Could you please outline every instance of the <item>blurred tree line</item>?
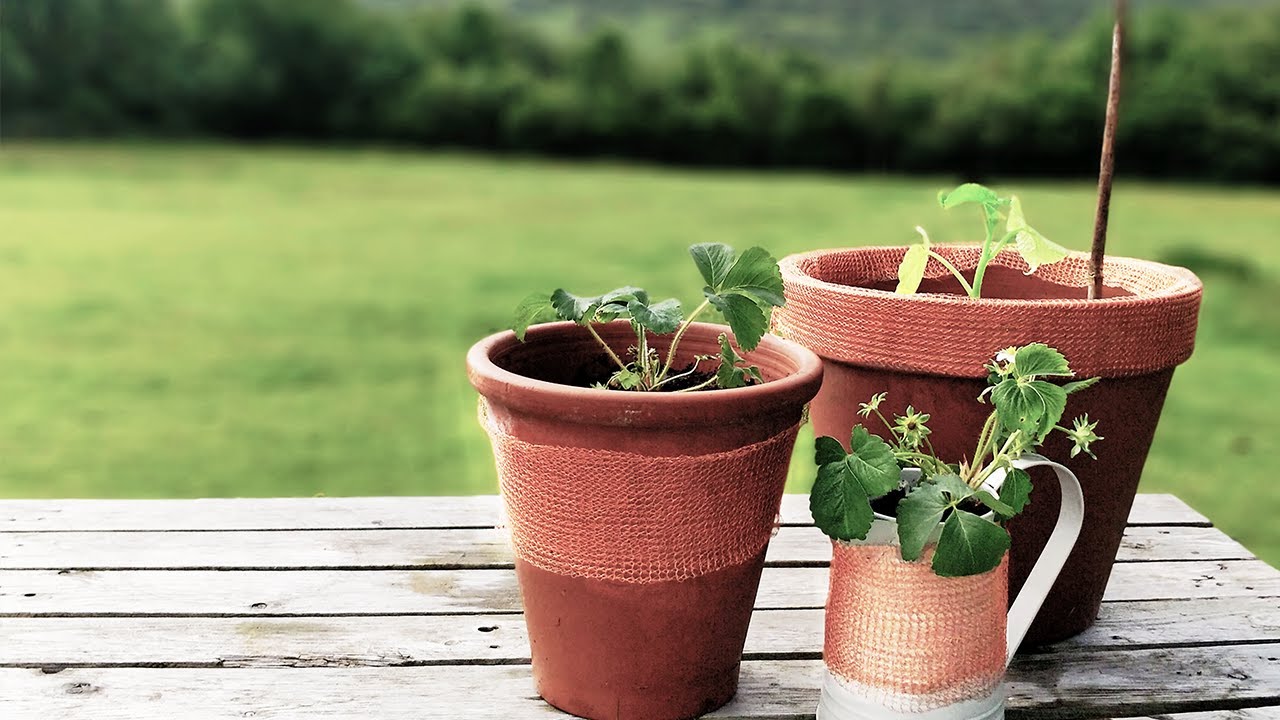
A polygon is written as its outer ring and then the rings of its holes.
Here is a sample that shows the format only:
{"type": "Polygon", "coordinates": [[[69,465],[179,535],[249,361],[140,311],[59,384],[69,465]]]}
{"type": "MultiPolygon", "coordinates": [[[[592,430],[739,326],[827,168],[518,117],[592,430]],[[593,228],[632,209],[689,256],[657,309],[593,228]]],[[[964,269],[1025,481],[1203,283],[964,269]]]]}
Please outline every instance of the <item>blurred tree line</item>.
{"type": "MultiPolygon", "coordinates": [[[[1065,39],[1011,38],[939,60],[891,57],[847,67],[794,52],[772,52],[725,42],[694,43],[660,56],[641,55],[623,32],[604,29],[574,43],[559,43],[483,8],[391,10],[345,0],[18,0],[6,3],[0,22],[0,130],[7,136],[199,136],[388,142],[563,155],[618,156],[672,163],[729,166],[802,166],[846,170],[941,171],[975,177],[993,174],[1079,175],[1096,173],[1110,44],[1110,27],[1103,17],[1065,39]]],[[[1144,11],[1131,20],[1118,154],[1123,173],[1225,180],[1280,182],[1280,8],[1263,11],[1144,11]]]]}

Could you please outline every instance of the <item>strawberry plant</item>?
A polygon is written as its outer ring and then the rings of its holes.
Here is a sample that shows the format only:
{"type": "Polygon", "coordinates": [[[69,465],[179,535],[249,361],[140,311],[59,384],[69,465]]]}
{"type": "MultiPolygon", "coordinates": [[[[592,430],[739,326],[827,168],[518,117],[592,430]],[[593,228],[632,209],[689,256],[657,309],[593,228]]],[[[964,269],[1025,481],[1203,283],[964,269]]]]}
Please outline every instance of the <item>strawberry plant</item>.
{"type": "Polygon", "coordinates": [[[732,388],[762,381],[758,368],[747,364],[723,333],[719,336],[720,354],[695,356],[689,367],[673,368],[679,344],[692,322],[709,310],[718,311],[728,324],[740,349],[747,351],[755,349],[768,329],[772,308],[784,305],[782,280],[776,259],[766,250],[755,246],[739,254],[727,244],[704,243],[691,246],[688,250],[705,283],[702,302],[685,318],[680,302],[674,298],[653,302],[645,290],[630,285],[595,296],[578,296],[560,288],[549,294],[535,293],[525,298],[516,308],[513,330],[522,341],[531,324],[559,319],[578,323],[595,339],[616,369],[607,381],[597,384],[599,388],[632,391],[670,391],[678,381],[700,376],[702,363],[720,360],[711,377],[673,391],[684,392],[714,387],[732,388]],[[593,325],[626,319],[637,337],[625,358],[620,356],[602,339],[593,325]],[[650,345],[650,335],[666,335],[675,333],[664,357],[650,345]]]}
{"type": "Polygon", "coordinates": [[[994,407],[981,429],[973,456],[953,464],[938,458],[929,440],[928,415],[909,407],[891,423],[878,409],[887,396],[882,392],[861,405],[860,416],[875,416],[889,432],[889,440],[882,439],[860,424],[852,430],[849,452],[833,437],[818,437],[816,443],[817,476],[809,502],[816,526],[839,542],[866,538],[875,517],[871,502],[897,491],[902,495],[895,508],[902,559],[916,561],[940,522],[942,527],[931,566],[941,576],[963,576],[983,573],[997,566],[1011,543],[1003,524],[1024,510],[1032,489],[1029,474],[1011,463],[1036,448],[1054,431],[1065,433],[1073,442],[1072,457],[1084,452],[1092,456],[1091,443],[1101,440],[1087,416],[1077,418],[1070,429],[1059,425],[1070,394],[1095,383],[1097,378],[1058,384],[1052,381],[1074,377],[1066,359],[1056,350],[1042,343],[1004,350],[988,365],[989,386],[977,400],[989,400],[994,407]],[[920,472],[902,472],[911,467],[920,472]]]}
{"type": "Polygon", "coordinates": [[[896,292],[900,294],[912,294],[919,288],[929,259],[935,259],[958,280],[967,295],[973,298],[980,298],[983,281],[988,265],[1010,243],[1029,265],[1028,274],[1033,273],[1038,267],[1055,263],[1065,258],[1069,251],[1049,240],[1027,223],[1018,196],[1002,197],[990,189],[976,183],[965,183],[949,192],[943,191],[938,194],[939,202],[944,209],[965,205],[977,205],[982,211],[985,234],[980,257],[971,283],[955,265],[934,250],[928,233],[917,225],[916,230],[922,241],[908,249],[899,267],[896,292]],[[996,234],[1003,221],[1004,232],[996,234]]]}

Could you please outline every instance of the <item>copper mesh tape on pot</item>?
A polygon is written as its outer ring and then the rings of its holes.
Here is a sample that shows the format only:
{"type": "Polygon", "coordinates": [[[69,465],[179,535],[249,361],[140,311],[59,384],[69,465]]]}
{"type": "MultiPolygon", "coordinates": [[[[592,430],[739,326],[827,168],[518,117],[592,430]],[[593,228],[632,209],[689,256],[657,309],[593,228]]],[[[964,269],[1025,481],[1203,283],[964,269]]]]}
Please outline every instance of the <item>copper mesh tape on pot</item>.
{"type": "Polygon", "coordinates": [[[824,660],[828,668],[856,695],[898,712],[921,712],[990,695],[998,687],[1005,670],[1005,637],[1008,584],[1007,556],[998,568],[982,575],[949,579],[935,575],[928,562],[933,550],[928,550],[923,561],[903,562],[897,545],[852,545],[834,542],[830,578],[830,590],[826,612],[824,660]]]}
{"type": "Polygon", "coordinates": [[[558,574],[631,583],[651,583],[689,579],[749,561],[764,549],[773,533],[798,426],[761,442],[730,451],[704,455],[658,457],[597,449],[530,444],[488,426],[493,446],[504,503],[516,556],[538,567],[558,574]]]}
{"type": "MultiPolygon", "coordinates": [[[[1104,282],[1130,294],[1098,300],[971,298],[959,295],[920,293],[904,296],[869,286],[896,282],[897,270],[906,247],[886,247],[812,252],[789,256],[780,262],[788,304],[773,313],[774,330],[829,359],[867,367],[955,377],[985,377],[984,363],[1005,347],[1047,340],[1067,357],[1079,375],[1113,377],[1139,375],[1171,368],[1185,361],[1192,353],[1202,285],[1192,272],[1181,268],[1127,258],[1107,258],[1104,268],[1104,282]]],[[[1039,268],[1034,276],[1057,285],[1078,289],[1082,299],[1088,284],[1088,255],[1075,252],[1061,262],[1039,268]]],[[[977,246],[935,246],[935,250],[971,277],[981,252],[977,246]]],[[[1017,253],[1006,249],[990,264],[1025,272],[1028,265],[1017,253]]],[[[936,278],[950,274],[936,259],[930,259],[925,278],[936,278]]]]}

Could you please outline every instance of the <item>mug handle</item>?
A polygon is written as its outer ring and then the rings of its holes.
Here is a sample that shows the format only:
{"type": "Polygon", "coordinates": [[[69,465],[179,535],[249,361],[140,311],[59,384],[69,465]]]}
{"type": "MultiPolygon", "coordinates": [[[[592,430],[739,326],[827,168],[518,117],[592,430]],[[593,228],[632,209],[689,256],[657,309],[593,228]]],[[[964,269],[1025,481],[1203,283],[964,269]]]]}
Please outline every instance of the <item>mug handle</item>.
{"type": "Polygon", "coordinates": [[[1008,612],[1006,642],[1007,651],[1006,669],[1009,665],[1064,565],[1078,538],[1082,526],[1084,507],[1082,489],[1076,476],[1064,466],[1035,454],[1028,454],[1012,462],[1013,467],[1024,470],[1041,466],[1053,469],[1060,483],[1062,499],[1057,522],[1041,554],[1008,612]]]}

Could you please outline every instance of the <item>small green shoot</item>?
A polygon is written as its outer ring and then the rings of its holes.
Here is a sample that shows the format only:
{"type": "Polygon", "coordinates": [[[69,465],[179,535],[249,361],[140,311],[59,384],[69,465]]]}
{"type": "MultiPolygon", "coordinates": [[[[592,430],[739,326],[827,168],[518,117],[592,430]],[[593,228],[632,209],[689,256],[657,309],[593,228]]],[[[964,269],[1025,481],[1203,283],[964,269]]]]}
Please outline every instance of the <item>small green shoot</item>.
{"type": "Polygon", "coordinates": [[[968,296],[974,298],[981,297],[982,286],[988,265],[1010,243],[1029,265],[1028,274],[1034,273],[1040,266],[1053,264],[1065,258],[1068,252],[1065,248],[1049,240],[1027,223],[1018,196],[1002,197],[992,190],[976,183],[965,183],[949,192],[939,192],[939,204],[945,209],[966,205],[977,205],[982,213],[985,237],[972,282],[952,263],[934,249],[927,232],[921,227],[915,228],[921,237],[921,242],[908,248],[899,267],[896,293],[911,294],[917,291],[922,281],[929,260],[934,259],[956,278],[968,296]],[[1005,232],[996,234],[1003,221],[1005,232]]]}
{"type": "MultiPolygon", "coordinates": [[[[522,342],[530,325],[560,319],[574,322],[584,327],[602,348],[617,369],[602,388],[635,391],[656,391],[697,373],[701,364],[718,356],[696,355],[690,368],[671,374],[678,347],[690,324],[710,308],[721,312],[742,351],[754,350],[768,330],[772,309],[784,305],[782,280],[776,259],[767,250],[755,246],[738,255],[728,244],[702,243],[688,249],[704,281],[703,301],[685,318],[680,302],[672,298],[653,303],[644,289],[627,286],[596,296],[578,296],[559,288],[549,295],[534,293],[520,302],[515,311],[512,329],[522,342]],[[625,361],[602,339],[593,325],[628,319],[637,338],[625,361]],[[649,335],[666,335],[675,333],[664,359],[649,343],[649,335]]],[[[723,332],[719,337],[719,367],[712,378],[676,392],[692,391],[710,387],[733,388],[764,381],[758,368],[748,365],[723,332]]]]}
{"type": "Polygon", "coordinates": [[[987,367],[990,386],[979,396],[980,401],[988,397],[994,409],[983,424],[973,456],[953,465],[939,459],[930,442],[929,415],[909,407],[891,422],[880,409],[888,395],[881,392],[860,406],[859,414],[867,419],[874,415],[886,429],[888,441],[872,433],[861,423],[853,429],[848,453],[834,437],[818,437],[816,443],[817,476],[809,503],[817,527],[840,542],[866,538],[875,517],[870,502],[898,489],[906,493],[897,503],[897,524],[902,556],[907,562],[919,559],[939,524],[943,525],[932,560],[933,571],[942,576],[965,576],[986,572],[997,566],[1009,546],[1009,536],[1002,524],[1026,509],[1032,488],[1029,474],[1011,463],[1041,445],[1051,432],[1060,431],[1073,441],[1072,458],[1081,452],[1093,455],[1089,445],[1100,440],[1086,415],[1076,419],[1071,430],[1060,425],[1069,395],[1092,385],[1098,378],[1059,384],[1054,383],[1074,376],[1066,359],[1054,348],[1038,343],[1001,351],[987,367]],[[920,480],[903,483],[901,469],[919,468],[920,480]],[[995,495],[990,490],[996,473],[1004,474],[995,495]]]}

